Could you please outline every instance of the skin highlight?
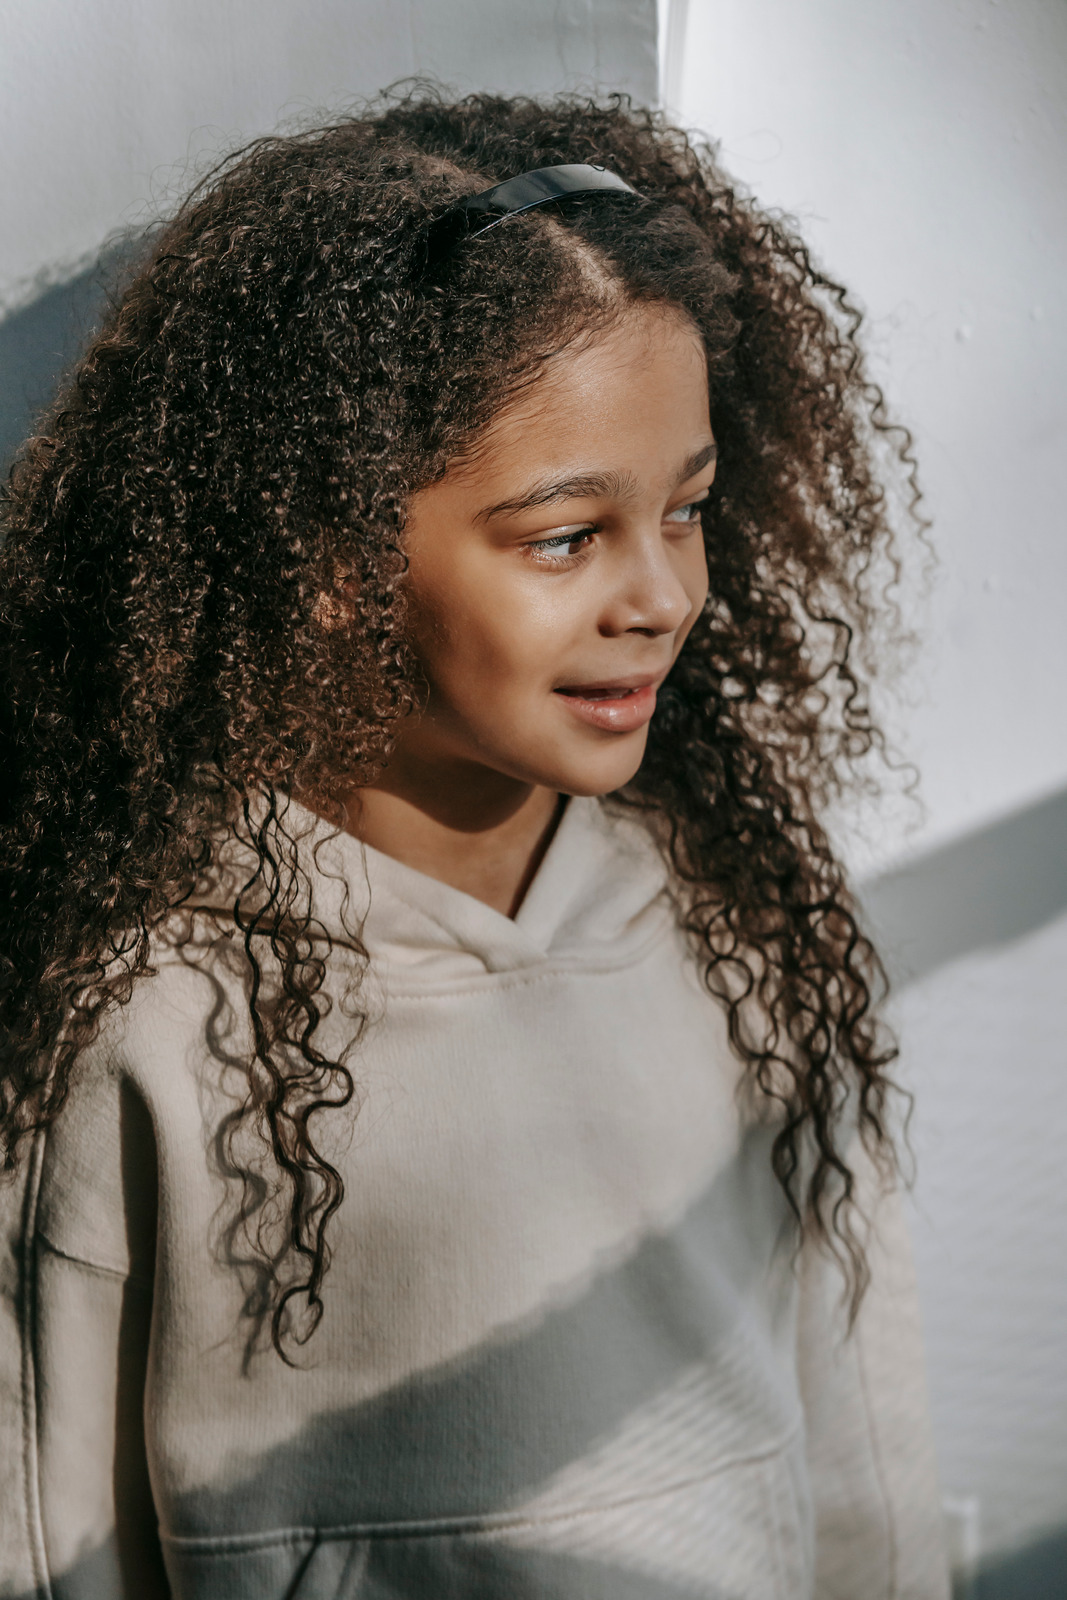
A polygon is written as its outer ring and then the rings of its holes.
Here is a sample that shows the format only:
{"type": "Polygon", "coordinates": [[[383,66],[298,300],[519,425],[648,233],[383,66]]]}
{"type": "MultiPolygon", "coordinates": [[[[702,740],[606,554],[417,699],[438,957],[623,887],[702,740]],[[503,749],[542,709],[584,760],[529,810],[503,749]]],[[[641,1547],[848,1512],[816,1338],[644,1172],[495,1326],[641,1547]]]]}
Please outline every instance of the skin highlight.
{"type": "Polygon", "coordinates": [[[406,537],[414,645],[430,689],[426,708],[405,724],[381,779],[351,796],[352,830],[373,846],[514,916],[560,813],[560,796],[606,794],[630,782],[643,758],[658,687],[667,676],[707,598],[708,578],[699,511],[715,476],[705,354],[694,329],[675,313],[642,307],[595,340],[581,342],[553,358],[531,390],[501,412],[476,451],[411,500],[406,537]]]}

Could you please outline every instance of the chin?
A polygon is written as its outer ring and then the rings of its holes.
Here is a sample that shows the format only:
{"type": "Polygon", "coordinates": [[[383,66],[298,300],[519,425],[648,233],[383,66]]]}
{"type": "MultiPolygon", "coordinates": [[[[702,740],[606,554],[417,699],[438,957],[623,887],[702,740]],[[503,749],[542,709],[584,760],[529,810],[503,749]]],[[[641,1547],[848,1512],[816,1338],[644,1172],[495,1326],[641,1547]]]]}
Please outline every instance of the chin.
{"type": "Polygon", "coordinates": [[[648,737],[643,729],[641,738],[632,742],[628,740],[615,749],[602,750],[594,757],[568,764],[566,771],[544,780],[547,785],[573,797],[595,797],[611,793],[623,787],[633,779],[641,766],[648,737]]]}

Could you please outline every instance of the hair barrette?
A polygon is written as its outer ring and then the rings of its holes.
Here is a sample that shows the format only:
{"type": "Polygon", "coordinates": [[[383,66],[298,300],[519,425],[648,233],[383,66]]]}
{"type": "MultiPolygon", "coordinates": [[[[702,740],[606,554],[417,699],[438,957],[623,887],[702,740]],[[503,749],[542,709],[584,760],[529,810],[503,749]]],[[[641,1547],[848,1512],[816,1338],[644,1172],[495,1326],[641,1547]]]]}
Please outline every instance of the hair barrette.
{"type": "Polygon", "coordinates": [[[589,164],[562,164],[529,171],[456,202],[430,225],[429,239],[430,255],[440,257],[462,239],[477,236],[500,224],[509,216],[547,205],[559,204],[585,196],[600,194],[640,198],[636,191],[616,174],[603,167],[589,164]]]}

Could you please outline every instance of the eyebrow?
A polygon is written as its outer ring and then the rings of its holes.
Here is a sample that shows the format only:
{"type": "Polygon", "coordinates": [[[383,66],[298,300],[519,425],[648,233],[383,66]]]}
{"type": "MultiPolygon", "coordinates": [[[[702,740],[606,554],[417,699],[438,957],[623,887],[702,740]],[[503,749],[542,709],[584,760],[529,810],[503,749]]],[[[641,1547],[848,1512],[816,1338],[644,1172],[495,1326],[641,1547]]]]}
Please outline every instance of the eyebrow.
{"type": "MultiPolygon", "coordinates": [[[[572,498],[604,498],[623,499],[632,498],[638,485],[632,473],[605,472],[580,474],[564,478],[544,480],[533,485],[524,493],[480,510],[473,519],[481,524],[501,515],[518,513],[572,498]]],[[[676,481],[678,487],[708,466],[717,457],[717,446],[713,441],[694,453],[685,461],[676,481]]]]}

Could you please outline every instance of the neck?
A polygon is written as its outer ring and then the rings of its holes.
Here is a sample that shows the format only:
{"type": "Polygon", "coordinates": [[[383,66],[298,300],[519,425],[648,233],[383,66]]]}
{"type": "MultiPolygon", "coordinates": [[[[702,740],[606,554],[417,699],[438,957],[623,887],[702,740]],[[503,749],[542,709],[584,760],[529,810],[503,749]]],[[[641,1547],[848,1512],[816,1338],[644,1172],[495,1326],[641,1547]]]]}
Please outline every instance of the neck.
{"type": "Polygon", "coordinates": [[[562,809],[562,797],[555,791],[516,780],[470,762],[424,761],[398,751],[376,783],[355,791],[347,800],[349,831],[368,844],[399,861],[480,900],[508,916],[514,916],[550,842],[562,809]]]}

